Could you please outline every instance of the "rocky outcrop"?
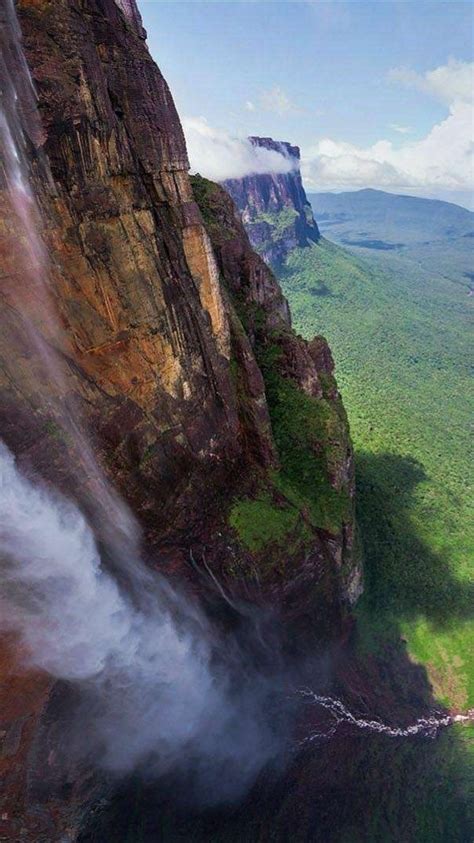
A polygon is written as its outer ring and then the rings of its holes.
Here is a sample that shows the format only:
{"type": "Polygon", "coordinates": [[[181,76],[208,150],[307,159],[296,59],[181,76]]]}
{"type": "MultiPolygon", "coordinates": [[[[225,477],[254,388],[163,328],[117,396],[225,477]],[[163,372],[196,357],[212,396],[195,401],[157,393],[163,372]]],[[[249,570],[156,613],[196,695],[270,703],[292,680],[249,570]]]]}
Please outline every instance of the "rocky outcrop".
{"type": "MultiPolygon", "coordinates": [[[[330,353],[321,338],[308,345],[292,333],[287,304],[272,273],[250,245],[234,205],[222,189],[198,178],[191,187],[183,133],[167,84],[148,53],[135,0],[17,0],[27,60],[38,94],[40,125],[23,114],[29,172],[47,255],[27,247],[32,232],[14,210],[5,182],[0,190],[0,255],[2,263],[0,334],[0,434],[24,468],[74,497],[91,518],[100,539],[108,503],[97,513],[89,503],[101,499],[101,471],[121,494],[140,522],[147,561],[196,588],[189,563],[190,551],[206,553],[207,563],[233,593],[251,595],[253,582],[260,602],[271,601],[291,628],[308,629],[321,640],[337,631],[356,568],[352,562],[353,480],[352,455],[347,424],[333,375],[330,353]]],[[[0,727],[3,738],[1,832],[5,840],[74,840],[91,793],[90,782],[72,771],[67,782],[55,780],[54,713],[68,707],[47,677],[19,671],[18,644],[11,640],[1,664],[4,693],[0,694],[0,727]]],[[[299,176],[290,174],[276,201],[296,210],[299,176]]],[[[16,55],[8,58],[20,81],[23,69],[16,55]]],[[[302,222],[292,226],[296,236],[302,236],[302,222]]]]}
{"type": "Polygon", "coordinates": [[[252,245],[270,265],[277,267],[283,262],[291,250],[297,246],[305,246],[312,242],[317,242],[320,236],[319,231],[303,187],[299,165],[300,149],[285,142],[277,142],[270,138],[250,137],[252,144],[280,153],[291,162],[291,170],[287,173],[250,175],[239,179],[226,180],[223,185],[230,194],[240,212],[252,245]]]}
{"type": "MultiPolygon", "coordinates": [[[[295,507],[294,516],[302,519],[295,531],[302,527],[301,535],[294,541],[292,559],[289,565],[287,549],[288,534],[283,533],[283,542],[262,542],[261,562],[270,586],[281,590],[281,557],[286,559],[284,590],[288,598],[284,611],[306,619],[319,604],[318,614],[329,617],[333,612],[335,591],[340,587],[350,603],[360,594],[360,568],[353,555],[353,509],[354,487],[353,455],[345,413],[334,377],[334,364],[326,340],[318,336],[308,343],[291,330],[288,306],[274,275],[262,258],[253,251],[236,206],[224,189],[196,175],[192,180],[194,191],[208,229],[229,300],[238,319],[231,319],[231,350],[237,355],[241,334],[246,335],[263,377],[277,462],[270,479],[266,478],[259,489],[252,488],[252,496],[257,505],[267,494],[281,515],[295,507]],[[297,576],[299,597],[295,598],[293,574],[297,576]],[[338,586],[332,578],[335,573],[338,586]]],[[[246,517],[251,518],[247,508],[234,502],[234,525],[246,536],[246,517]]],[[[247,543],[253,550],[253,561],[257,557],[255,535],[247,543]]]]}

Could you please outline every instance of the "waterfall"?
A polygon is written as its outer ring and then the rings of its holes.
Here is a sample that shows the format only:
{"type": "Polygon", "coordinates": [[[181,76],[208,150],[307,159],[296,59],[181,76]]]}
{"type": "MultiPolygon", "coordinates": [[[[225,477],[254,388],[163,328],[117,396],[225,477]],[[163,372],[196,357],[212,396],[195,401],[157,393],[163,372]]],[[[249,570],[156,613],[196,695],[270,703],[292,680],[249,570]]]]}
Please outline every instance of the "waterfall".
{"type": "Polygon", "coordinates": [[[46,385],[47,401],[52,413],[61,420],[61,427],[67,431],[75,456],[71,461],[70,475],[76,475],[83,500],[91,513],[97,513],[96,521],[101,523],[101,531],[115,546],[116,551],[125,546],[135,554],[139,531],[131,514],[107,481],[98,464],[80,419],[68,404],[66,375],[62,359],[55,346],[61,343],[61,329],[51,288],[51,268],[49,256],[42,234],[43,223],[32,184],[32,157],[48,191],[54,196],[55,188],[47,160],[42,151],[43,134],[34,86],[22,46],[21,31],[12,0],[5,0],[0,13],[0,187],[6,202],[5,214],[9,213],[14,221],[10,242],[6,247],[15,255],[15,278],[3,292],[7,301],[14,309],[20,320],[23,345],[34,350],[37,366],[46,385]],[[84,476],[79,477],[79,465],[84,476]]]}
{"type": "MultiPolygon", "coordinates": [[[[67,754],[113,773],[124,774],[146,765],[148,774],[183,770],[195,776],[197,797],[211,803],[234,798],[250,785],[260,770],[279,751],[281,742],[267,714],[274,684],[246,663],[236,638],[222,637],[210,626],[199,607],[175,590],[163,578],[147,569],[140,557],[140,534],[132,514],[104,477],[80,420],[63,400],[67,387],[61,356],[56,351],[60,328],[50,287],[51,269],[32,177],[32,157],[41,158],[42,130],[32,81],[22,48],[21,34],[12,0],[5,1],[0,12],[0,199],[14,220],[11,244],[19,281],[1,292],[22,319],[23,342],[35,351],[50,387],[47,398],[69,433],[70,447],[91,480],[86,511],[93,516],[94,530],[77,505],[49,487],[22,474],[11,452],[0,441],[0,629],[15,634],[20,641],[24,668],[35,667],[74,686],[81,701],[68,725],[67,754]],[[100,552],[95,533],[100,532],[100,552]]],[[[47,161],[39,162],[49,180],[47,161]]],[[[78,488],[78,498],[83,501],[83,490],[78,488]]]]}
{"type": "MultiPolygon", "coordinates": [[[[37,293],[36,306],[43,306],[46,292],[40,288],[47,287],[48,259],[44,244],[39,234],[39,213],[29,181],[29,162],[28,149],[38,149],[42,133],[33,84],[21,44],[21,33],[12,0],[5,0],[0,12],[0,187],[5,190],[12,214],[16,219],[15,230],[19,268],[24,276],[23,286],[33,288],[37,293]]],[[[17,289],[15,293],[19,297],[22,291],[17,289]]]]}

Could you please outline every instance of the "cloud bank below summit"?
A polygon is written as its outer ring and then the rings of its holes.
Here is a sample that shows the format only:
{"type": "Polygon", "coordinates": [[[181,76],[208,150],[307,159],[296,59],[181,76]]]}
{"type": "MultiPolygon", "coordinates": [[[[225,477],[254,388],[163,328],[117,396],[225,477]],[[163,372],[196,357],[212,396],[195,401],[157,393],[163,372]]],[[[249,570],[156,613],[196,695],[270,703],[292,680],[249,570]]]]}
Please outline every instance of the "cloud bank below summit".
{"type": "MultiPolygon", "coordinates": [[[[419,91],[443,104],[447,110],[445,117],[435,124],[423,138],[413,139],[409,128],[393,123],[390,128],[397,134],[397,142],[384,138],[369,146],[361,146],[342,139],[324,137],[302,148],[301,168],[306,188],[310,190],[347,190],[369,187],[441,198],[450,198],[468,205],[474,204],[474,179],[472,127],[474,118],[473,89],[474,64],[452,59],[446,64],[422,73],[404,67],[392,69],[388,75],[388,82],[419,91]]],[[[212,128],[202,117],[183,120],[192,169],[217,181],[266,172],[279,173],[291,170],[291,162],[280,153],[252,146],[247,139],[233,137],[225,132],[212,128]]],[[[288,129],[282,126],[281,136],[293,143],[299,144],[299,137],[286,137],[288,129]]]]}
{"type": "Polygon", "coordinates": [[[203,176],[218,182],[226,179],[239,178],[249,175],[268,173],[278,174],[290,172],[294,166],[294,161],[283,154],[276,151],[254,146],[247,138],[235,137],[211,127],[204,118],[184,118],[182,122],[185,133],[191,172],[198,172],[203,176]]]}

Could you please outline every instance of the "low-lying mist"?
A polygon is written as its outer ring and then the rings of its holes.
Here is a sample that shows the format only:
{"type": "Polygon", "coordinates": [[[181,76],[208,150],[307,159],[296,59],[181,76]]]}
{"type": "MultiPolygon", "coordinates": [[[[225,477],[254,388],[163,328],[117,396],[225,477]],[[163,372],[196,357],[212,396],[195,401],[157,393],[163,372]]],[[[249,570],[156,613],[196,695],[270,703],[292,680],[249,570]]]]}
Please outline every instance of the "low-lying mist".
{"type": "Polygon", "coordinates": [[[275,728],[272,710],[276,682],[245,658],[236,636],[212,629],[199,607],[174,591],[162,577],[146,569],[135,545],[135,559],[112,559],[114,575],[102,561],[93,532],[76,505],[45,486],[22,475],[7,447],[0,445],[0,563],[2,583],[0,602],[0,627],[20,636],[26,667],[33,666],[74,685],[81,701],[68,727],[70,752],[78,753],[82,760],[120,776],[145,767],[148,775],[192,771],[196,800],[206,803],[231,800],[240,796],[252,783],[262,768],[282,750],[283,740],[275,728]],[[122,572],[127,588],[120,586],[122,572]]]}

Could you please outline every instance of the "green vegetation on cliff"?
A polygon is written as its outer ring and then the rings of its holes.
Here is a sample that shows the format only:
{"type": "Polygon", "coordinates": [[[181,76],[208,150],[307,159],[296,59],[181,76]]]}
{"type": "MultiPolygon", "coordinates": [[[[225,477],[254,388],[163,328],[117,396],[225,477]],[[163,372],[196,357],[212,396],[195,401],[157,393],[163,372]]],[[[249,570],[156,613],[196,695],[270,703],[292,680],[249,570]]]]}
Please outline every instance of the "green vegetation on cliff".
{"type": "Polygon", "coordinates": [[[289,207],[285,207],[280,211],[272,213],[268,212],[263,212],[253,219],[252,222],[266,222],[272,226],[271,239],[276,240],[284,234],[286,230],[292,226],[298,216],[298,212],[293,208],[289,207]]]}
{"type": "Polygon", "coordinates": [[[332,479],[347,450],[348,442],[346,414],[340,399],[316,398],[307,395],[290,380],[281,376],[278,372],[275,359],[278,355],[278,346],[272,346],[258,356],[264,378],[274,437],[281,463],[281,470],[276,479],[277,486],[296,506],[305,508],[312,526],[337,534],[340,530],[343,520],[348,517],[350,502],[346,491],[335,489],[332,479]]]}
{"type": "Polygon", "coordinates": [[[316,398],[306,395],[294,382],[278,373],[278,361],[281,351],[276,343],[258,347],[257,356],[264,378],[273,436],[277,449],[280,467],[265,476],[261,490],[257,494],[234,501],[229,516],[229,522],[246,548],[252,552],[265,552],[265,570],[271,570],[271,559],[279,566],[282,556],[288,557],[289,541],[294,551],[311,543],[311,530],[321,529],[336,536],[341,532],[343,522],[349,519],[352,504],[346,488],[335,488],[334,477],[348,450],[347,419],[341,399],[324,397],[316,398]]]}
{"type": "Polygon", "coordinates": [[[236,501],[231,508],[229,520],[232,527],[239,535],[241,540],[248,550],[258,552],[266,548],[271,544],[283,541],[294,528],[298,519],[299,513],[297,509],[286,502],[277,504],[273,499],[268,489],[253,498],[246,498],[236,501]]]}

